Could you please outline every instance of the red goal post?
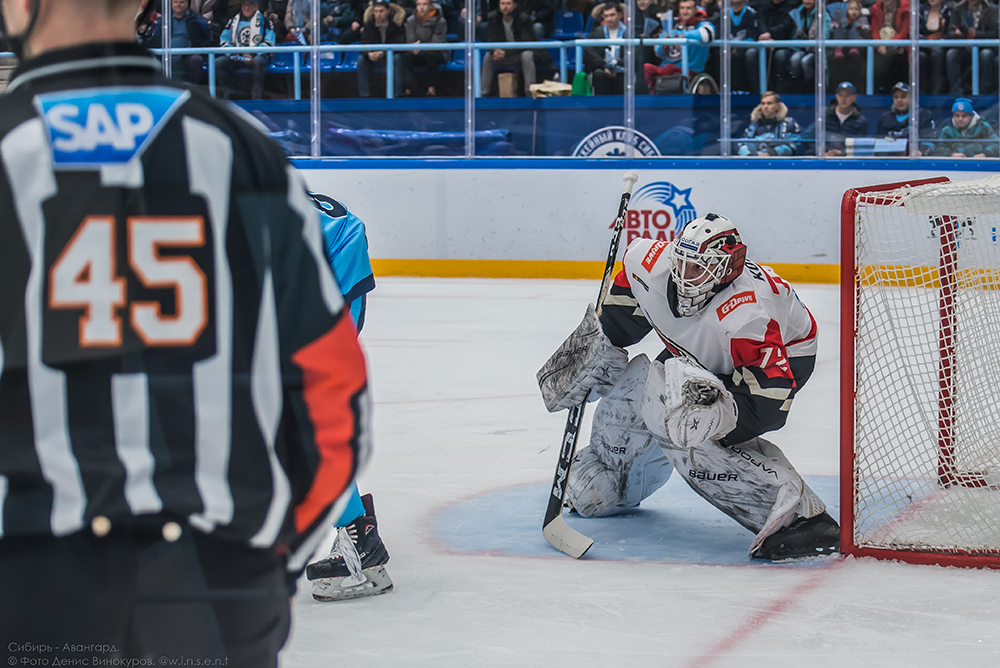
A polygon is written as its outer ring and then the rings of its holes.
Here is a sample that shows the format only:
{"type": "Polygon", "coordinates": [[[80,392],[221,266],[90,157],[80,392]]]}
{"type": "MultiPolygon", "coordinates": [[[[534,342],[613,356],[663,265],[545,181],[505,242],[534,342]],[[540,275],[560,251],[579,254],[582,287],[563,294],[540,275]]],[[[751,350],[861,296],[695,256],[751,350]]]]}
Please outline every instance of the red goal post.
{"type": "Polygon", "coordinates": [[[943,177],[851,189],[843,197],[841,218],[841,550],[846,554],[929,564],[1000,567],[1000,243],[1000,177],[953,183],[943,177]]]}

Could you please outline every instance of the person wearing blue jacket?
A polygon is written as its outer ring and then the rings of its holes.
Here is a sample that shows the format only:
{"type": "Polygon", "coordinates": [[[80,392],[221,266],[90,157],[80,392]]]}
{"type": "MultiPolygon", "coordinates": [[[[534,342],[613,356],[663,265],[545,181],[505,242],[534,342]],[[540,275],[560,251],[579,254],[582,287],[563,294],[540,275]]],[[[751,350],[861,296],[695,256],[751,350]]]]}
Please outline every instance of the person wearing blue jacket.
{"type": "Polygon", "coordinates": [[[704,71],[709,55],[709,44],[714,38],[715,28],[707,19],[705,11],[696,5],[695,0],[681,0],[678,6],[678,16],[674,24],[663,37],[682,37],[688,42],[684,45],[660,45],[656,47],[655,54],[662,59],[661,65],[646,63],[643,69],[644,78],[650,90],[654,90],[655,79],[660,76],[682,73],[682,59],[684,48],[687,52],[688,77],[704,71]]]}

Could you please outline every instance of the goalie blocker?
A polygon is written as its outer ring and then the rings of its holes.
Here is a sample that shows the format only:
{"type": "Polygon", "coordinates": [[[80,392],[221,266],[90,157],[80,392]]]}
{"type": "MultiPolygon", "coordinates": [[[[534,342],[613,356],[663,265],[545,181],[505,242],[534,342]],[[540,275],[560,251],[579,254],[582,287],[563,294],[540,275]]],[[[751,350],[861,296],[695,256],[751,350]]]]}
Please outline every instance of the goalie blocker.
{"type": "Polygon", "coordinates": [[[610,345],[622,348],[637,343],[654,329],[667,346],[656,362],[637,355],[597,405],[589,445],[577,453],[570,471],[567,497],[577,512],[586,517],[612,515],[633,508],[664,484],[675,468],[698,494],[755,534],[748,551],[757,558],[782,559],[831,553],[837,550],[839,526],[777,446],[761,436],[783,426],[794,397],[811,375],[815,359],[817,325],[790,285],[769,269],[746,261],[746,249],[732,223],[720,215],[710,214],[689,224],[680,237],[669,243],[637,238],[626,251],[623,266],[599,320],[610,345]]]}

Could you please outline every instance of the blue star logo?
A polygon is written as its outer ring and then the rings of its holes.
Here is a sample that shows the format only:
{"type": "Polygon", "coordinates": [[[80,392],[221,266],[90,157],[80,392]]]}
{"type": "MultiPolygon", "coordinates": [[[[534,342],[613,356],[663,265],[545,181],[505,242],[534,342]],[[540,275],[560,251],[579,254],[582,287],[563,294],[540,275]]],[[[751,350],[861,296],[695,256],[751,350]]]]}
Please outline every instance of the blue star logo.
{"type": "Polygon", "coordinates": [[[680,230],[688,223],[697,217],[696,210],[690,200],[692,188],[683,190],[668,182],[654,182],[641,187],[634,195],[635,200],[647,199],[655,201],[672,212],[675,223],[675,229],[680,230]]]}

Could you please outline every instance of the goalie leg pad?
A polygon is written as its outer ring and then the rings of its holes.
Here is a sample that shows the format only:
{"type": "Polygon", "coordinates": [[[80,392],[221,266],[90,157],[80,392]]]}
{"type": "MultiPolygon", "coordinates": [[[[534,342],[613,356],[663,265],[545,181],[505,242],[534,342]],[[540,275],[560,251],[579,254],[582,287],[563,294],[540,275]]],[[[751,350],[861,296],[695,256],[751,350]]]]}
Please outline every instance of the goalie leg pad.
{"type": "Polygon", "coordinates": [[[766,538],[800,517],[811,517],[825,512],[825,504],[804,482],[777,446],[760,437],[725,448],[714,441],[705,442],[696,447],[680,448],[665,448],[665,453],[693,490],[721,511],[756,534],[749,550],[750,555],[756,552],[766,538]]]}
{"type": "Polygon", "coordinates": [[[639,410],[649,375],[650,363],[646,355],[639,355],[629,363],[621,377],[610,392],[598,405],[593,421],[589,446],[578,453],[570,470],[567,495],[577,512],[586,517],[611,515],[635,507],[668,480],[672,468],[655,438],[646,428],[639,410]]]}
{"type": "Polygon", "coordinates": [[[567,497],[576,512],[583,517],[603,517],[617,514],[638,507],[640,502],[665,484],[674,469],[659,447],[649,447],[624,471],[612,469],[598,457],[594,448],[586,447],[579,451],[573,461],[567,487],[567,497]]]}
{"type": "Polygon", "coordinates": [[[594,305],[590,304],[581,323],[546,362],[536,375],[546,409],[553,412],[579,405],[589,394],[592,388],[601,395],[605,395],[622,374],[628,361],[628,355],[623,349],[613,346],[602,330],[594,305]]]}

